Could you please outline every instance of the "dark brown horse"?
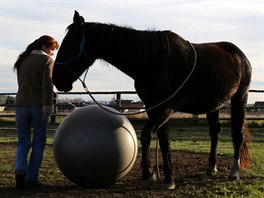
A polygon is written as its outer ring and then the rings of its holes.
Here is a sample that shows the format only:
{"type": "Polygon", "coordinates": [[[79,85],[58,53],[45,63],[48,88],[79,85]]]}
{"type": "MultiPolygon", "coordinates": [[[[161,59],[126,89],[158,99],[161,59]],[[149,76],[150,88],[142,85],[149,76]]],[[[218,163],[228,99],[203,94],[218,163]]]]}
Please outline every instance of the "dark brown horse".
{"type": "Polygon", "coordinates": [[[232,43],[226,42],[195,44],[190,43],[178,35],[170,31],[139,31],[134,29],[110,24],[92,23],[85,23],[83,18],[75,11],[73,22],[67,29],[67,34],[64,38],[56,59],[53,72],[53,82],[59,91],[68,91],[72,90],[72,85],[86,69],[90,67],[96,59],[103,59],[134,79],[135,87],[139,96],[144,103],[147,109],[158,104],[159,106],[147,112],[149,119],[142,131],[140,139],[142,144],[142,179],[145,184],[151,184],[156,178],[151,163],[149,146],[153,134],[157,133],[164,163],[165,187],[173,190],[175,187],[171,157],[169,149],[169,143],[167,122],[172,114],[177,111],[198,114],[206,113],[210,129],[209,133],[211,138],[211,149],[209,157],[209,163],[208,174],[213,175],[217,172],[216,162],[217,158],[217,145],[221,128],[219,120],[219,110],[226,102],[231,101],[232,123],[232,136],[234,147],[234,158],[229,179],[234,180],[239,177],[239,169],[247,160],[247,148],[245,138],[247,132],[243,129],[248,92],[251,79],[251,67],[248,60],[241,50],[232,43]]]}

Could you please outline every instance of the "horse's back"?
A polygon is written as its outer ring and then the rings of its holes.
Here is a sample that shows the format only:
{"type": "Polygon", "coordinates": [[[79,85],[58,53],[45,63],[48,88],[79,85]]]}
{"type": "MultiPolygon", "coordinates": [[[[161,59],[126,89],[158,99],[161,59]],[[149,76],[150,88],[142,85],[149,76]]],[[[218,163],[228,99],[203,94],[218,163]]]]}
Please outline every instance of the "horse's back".
{"type": "Polygon", "coordinates": [[[235,45],[233,43],[225,42],[220,42],[219,45],[221,47],[226,51],[234,56],[236,59],[240,68],[240,81],[238,91],[239,92],[243,90],[243,92],[247,92],[250,85],[252,73],[252,70],[251,65],[245,54],[235,45]]]}
{"type": "Polygon", "coordinates": [[[244,93],[249,87],[251,75],[251,67],[246,57],[238,47],[229,42],[220,42],[216,43],[193,44],[197,52],[197,64],[194,72],[181,95],[182,97],[178,97],[178,101],[176,107],[177,110],[190,113],[204,113],[214,111],[220,108],[234,96],[239,91],[241,86],[245,87],[243,88],[244,93]]]}

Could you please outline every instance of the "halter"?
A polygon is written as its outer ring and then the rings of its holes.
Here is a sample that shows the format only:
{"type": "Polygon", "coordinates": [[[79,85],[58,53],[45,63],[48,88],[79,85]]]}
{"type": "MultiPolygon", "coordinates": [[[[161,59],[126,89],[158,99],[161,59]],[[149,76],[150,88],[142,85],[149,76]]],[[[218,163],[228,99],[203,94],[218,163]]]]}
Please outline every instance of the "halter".
{"type": "Polygon", "coordinates": [[[69,66],[68,64],[69,64],[73,61],[80,58],[83,54],[85,58],[88,59],[87,55],[85,51],[85,33],[84,22],[82,25],[83,31],[82,42],[81,40],[80,46],[80,50],[78,55],[65,62],[55,62],[55,64],[65,66],[76,78],[77,79],[82,83],[83,87],[87,89],[86,85],[85,84],[85,79],[87,75],[89,68],[88,66],[85,72],[84,78],[82,79],[78,76],[76,74],[69,66]]]}
{"type": "Polygon", "coordinates": [[[197,60],[197,53],[193,45],[189,42],[188,42],[192,48],[194,53],[194,59],[193,66],[190,72],[186,78],[174,93],[170,96],[159,103],[149,108],[144,110],[144,111],[132,113],[122,113],[114,112],[110,110],[107,109],[95,99],[88,89],[85,83],[85,79],[87,75],[89,68],[88,66],[85,73],[85,74],[83,79],[82,79],[76,75],[76,73],[70,68],[68,64],[72,62],[73,60],[78,59],[80,58],[82,54],[84,55],[87,60],[88,58],[85,51],[85,35],[84,24],[82,24],[83,28],[83,36],[82,40],[80,44],[80,51],[78,55],[63,63],[59,62],[55,62],[55,64],[66,66],[67,69],[81,82],[84,89],[95,103],[101,108],[110,113],[118,115],[135,115],[147,112],[156,108],[162,105],[170,100],[176,95],[178,94],[178,93],[190,78],[196,66],[197,60]]]}

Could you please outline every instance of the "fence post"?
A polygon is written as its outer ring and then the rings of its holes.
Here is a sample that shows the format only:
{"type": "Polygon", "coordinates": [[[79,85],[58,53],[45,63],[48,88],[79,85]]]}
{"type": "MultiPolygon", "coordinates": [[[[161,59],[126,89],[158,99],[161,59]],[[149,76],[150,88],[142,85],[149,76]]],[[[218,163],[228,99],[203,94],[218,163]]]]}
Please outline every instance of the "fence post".
{"type": "Polygon", "coordinates": [[[198,114],[193,114],[192,119],[193,121],[198,122],[199,121],[198,114]]]}
{"type": "Polygon", "coordinates": [[[50,123],[55,124],[56,120],[56,115],[58,112],[58,94],[54,92],[53,95],[53,112],[51,116],[50,123]]]}
{"type": "Polygon", "coordinates": [[[116,97],[117,105],[118,105],[117,110],[120,111],[121,109],[121,93],[119,92],[116,93],[116,97]]]}

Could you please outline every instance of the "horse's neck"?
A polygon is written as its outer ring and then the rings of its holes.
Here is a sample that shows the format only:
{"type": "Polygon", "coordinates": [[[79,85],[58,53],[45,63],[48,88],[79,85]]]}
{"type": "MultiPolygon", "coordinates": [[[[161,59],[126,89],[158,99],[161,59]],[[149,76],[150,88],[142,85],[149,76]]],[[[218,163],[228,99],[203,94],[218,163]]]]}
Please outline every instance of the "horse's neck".
{"type": "Polygon", "coordinates": [[[137,45],[137,40],[136,31],[134,30],[112,26],[111,28],[110,24],[107,31],[104,30],[106,35],[102,35],[102,42],[101,40],[102,45],[100,47],[99,51],[98,58],[102,59],[106,61],[120,70],[125,73],[132,78],[135,79],[138,77],[138,68],[140,65],[138,61],[139,61],[137,45]]]}

